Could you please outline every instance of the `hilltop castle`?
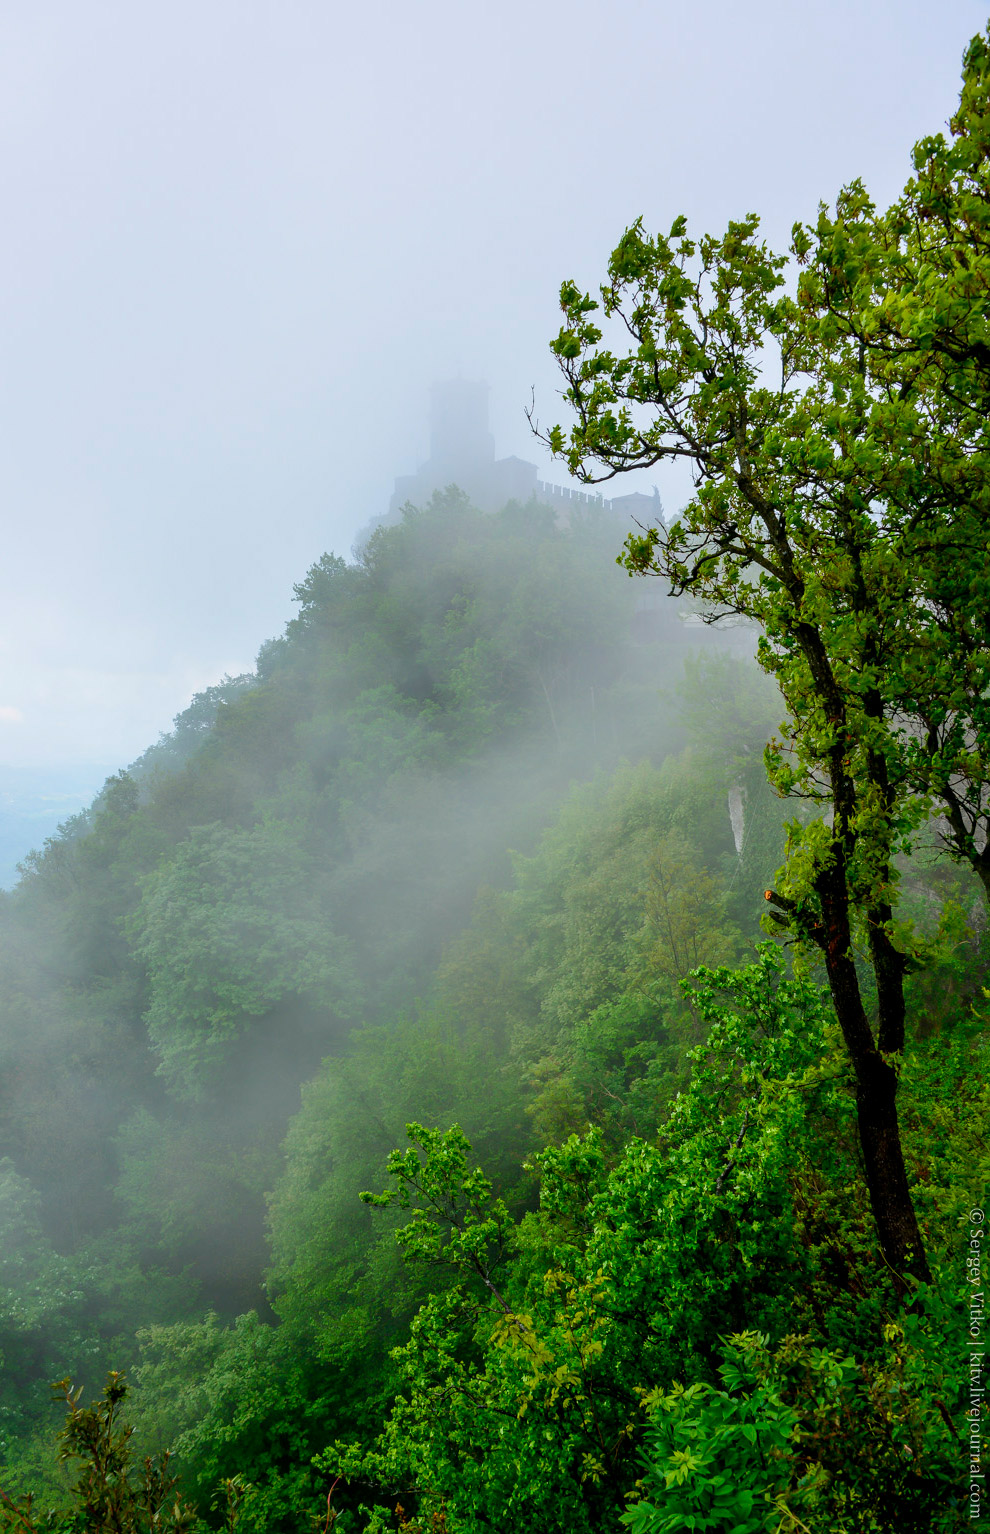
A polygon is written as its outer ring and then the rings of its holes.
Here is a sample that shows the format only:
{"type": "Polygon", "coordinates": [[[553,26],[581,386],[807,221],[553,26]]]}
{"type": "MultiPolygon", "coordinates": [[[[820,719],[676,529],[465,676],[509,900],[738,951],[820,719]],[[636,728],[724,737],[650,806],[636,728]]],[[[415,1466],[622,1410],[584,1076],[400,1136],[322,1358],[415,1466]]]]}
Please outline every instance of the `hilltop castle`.
{"type": "Polygon", "coordinates": [[[406,503],[422,506],[434,492],[455,483],[479,509],[494,512],[512,500],[524,503],[534,498],[553,507],[560,521],[566,521],[573,506],[595,504],[625,523],[636,521],[654,525],[661,514],[658,495],[629,494],[611,499],[539,480],[537,465],[514,456],[496,459],[494,439],[489,429],[488,384],[460,379],[434,384],[431,390],[430,431],[430,456],[415,474],[397,477],[386,521],[396,521],[406,503]]]}

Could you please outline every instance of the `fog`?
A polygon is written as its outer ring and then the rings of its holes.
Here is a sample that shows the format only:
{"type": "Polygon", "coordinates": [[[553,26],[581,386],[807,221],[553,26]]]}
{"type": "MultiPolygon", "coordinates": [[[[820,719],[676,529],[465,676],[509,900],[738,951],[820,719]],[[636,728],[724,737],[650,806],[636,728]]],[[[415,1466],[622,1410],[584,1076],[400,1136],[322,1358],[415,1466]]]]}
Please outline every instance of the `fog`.
{"type": "MultiPolygon", "coordinates": [[[[615,859],[631,889],[614,912],[595,868],[586,920],[613,933],[641,923],[643,860],[666,816],[697,836],[698,855],[728,862],[741,890],[766,876],[759,751],[780,702],[751,659],[748,628],[685,623],[679,601],[630,582],[609,556],[622,536],[624,509],[579,501],[488,506],[506,465],[485,455],[484,388],[434,390],[432,450],[418,481],[425,493],[457,444],[481,512],[454,490],[387,527],[350,566],[326,561],[305,576],[299,618],[259,658],[259,672],[207,689],[127,774],[111,777],[91,807],[30,859],[18,889],[0,903],[0,1238],[27,1197],[41,1222],[32,1240],[67,1255],[91,1252],[117,1276],[133,1258],[132,1328],[210,1304],[225,1316],[266,1305],[265,1201],[286,1166],[280,1146],[307,1082],[317,1095],[351,1072],[353,1103],[330,1121],[334,1133],[373,1130],[371,1153],[381,1161],[413,1115],[487,1114],[492,1093],[508,1092],[515,1122],[520,1095],[506,1053],[516,1008],[533,1014],[534,982],[515,977],[520,941],[485,927],[492,900],[534,899],[528,859],[552,856],[552,829],[567,811],[580,826],[614,794],[620,839],[635,841],[615,859]],[[408,1043],[417,1070],[435,1074],[433,1025],[452,1028],[454,1079],[403,1081],[395,1060],[408,1043]],[[726,770],[748,786],[750,854],[735,834],[722,781],[726,770]],[[153,1291],[147,1270],[156,1265],[187,1280],[182,1299],[153,1291]],[[686,697],[704,700],[704,731],[695,729],[686,697]],[[394,1062],[380,1082],[362,1049],[394,1062]],[[705,744],[697,764],[678,756],[695,736],[705,744]],[[477,1074],[479,1051],[501,1087],[477,1074]]],[[[90,1295],[86,1339],[107,1323],[102,1302],[90,1295]]],[[[780,809],[772,810],[769,844],[778,858],[780,809]]],[[[491,1140],[500,1156],[515,1142],[504,1127],[491,1140]]],[[[336,1164],[321,1153],[320,1177],[336,1164]]]]}
{"type": "MultiPolygon", "coordinates": [[[[805,1345],[863,1397],[860,1418],[836,1394],[837,1445],[796,1415],[782,1440],[834,1456],[792,1472],[829,1530],[825,1493],[862,1466],[874,1497],[905,1485],[904,1447],[949,1377],[942,1356],[897,1352],[902,1284],[852,1132],[852,1078],[835,1055],[817,948],[858,1006],[847,1040],[893,997],[927,1051],[904,1080],[935,1273],[945,1273],[987,1107],[979,1088],[990,949],[975,876],[939,860],[936,830],[922,824],[903,859],[917,795],[876,776],[881,723],[898,772],[900,737],[849,684],[869,728],[845,726],[843,775],[881,829],[839,806],[832,854],[814,785],[772,762],[816,763],[824,697],[837,784],[832,692],[803,697],[783,617],[775,682],[755,664],[755,624],[628,576],[615,559],[633,518],[657,526],[686,502],[691,482],[676,466],[581,488],[550,461],[527,422],[566,419],[550,352],[562,278],[594,289],[628,224],[717,230],[755,208],[773,245],[857,175],[883,204],[899,193],[915,139],[940,129],[957,101],[960,53],[986,17],[974,4],[754,5],[449,4],[182,3],[163,9],[95,2],[13,9],[0,19],[0,167],[9,234],[0,250],[7,587],[0,617],[0,1118],[0,1524],[30,1491],[39,1517],[69,1506],[48,1380],[95,1392],[110,1369],[127,1376],[135,1458],[167,1449],[205,1523],[266,1534],[313,1526],[358,1529],[369,1494],[388,1498],[368,1528],[502,1528],[501,1475],[519,1533],[610,1529],[643,1482],[649,1401],[715,1399],[718,1338],[805,1345]],[[439,1466],[434,1517],[427,1477],[393,1478],[391,1459],[327,1459],[336,1438],[415,1445],[420,1408],[430,1445],[456,1443],[443,1412],[463,1413],[463,1449],[439,1466]],[[472,1499],[492,1464],[491,1512],[446,1518],[448,1487],[472,1499]],[[397,1207],[370,1191],[409,1174],[397,1207]],[[877,1440],[875,1404],[901,1391],[877,1440]]],[[[909,1469],[919,1486],[954,1486],[923,1427],[909,1469]]],[[[820,632],[850,628],[841,590],[820,632]]],[[[793,1407],[766,1391],[771,1426],[793,1407]]],[[[764,1505],[791,1513],[763,1477],[764,1505]]]]}
{"type": "MultiPolygon", "coordinates": [[[[755,208],[775,241],[855,174],[888,199],[906,178],[913,139],[941,127],[957,95],[960,50],[986,17],[977,3],[705,4],[691,8],[664,3],[423,4],[177,3],[164,8],[64,3],[6,7],[0,25],[0,174],[7,219],[0,264],[6,588],[0,616],[0,765],[71,770],[133,760],[199,688],[244,669],[291,613],[291,585],[326,547],[347,554],[358,529],[387,508],[395,476],[412,474],[426,456],[429,384],[457,374],[490,382],[495,451],[539,462],[541,475],[564,482],[532,440],[523,413],[533,389],[542,420],[557,416],[556,377],[547,351],[562,277],[594,285],[621,230],[638,214],[659,225],[683,210],[699,228],[755,208]]],[[[670,476],[658,486],[669,506],[684,493],[670,476]]]]}

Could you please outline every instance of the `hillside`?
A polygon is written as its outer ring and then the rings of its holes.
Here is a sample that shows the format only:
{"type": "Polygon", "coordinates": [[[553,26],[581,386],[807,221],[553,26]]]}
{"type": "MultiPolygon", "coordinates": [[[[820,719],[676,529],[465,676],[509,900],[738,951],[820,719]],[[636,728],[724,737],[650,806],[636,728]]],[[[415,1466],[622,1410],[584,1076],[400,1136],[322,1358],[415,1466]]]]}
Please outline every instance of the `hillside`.
{"type": "MultiPolygon", "coordinates": [[[[818,975],[770,946],[756,955],[763,888],[784,855],[784,806],[766,786],[761,752],[781,705],[746,653],[750,631],[701,628],[615,569],[615,525],[591,507],[563,528],[537,504],[483,515],[453,491],[375,533],[358,563],[324,555],[296,588],[299,614],[259,655],[256,674],[218,683],[36,855],[3,905],[0,1121],[0,1487],[64,1502],[47,1382],[69,1374],[93,1394],[109,1368],[128,1371],[135,1450],[173,1449],[183,1487],[211,1523],[217,1485],[236,1477],[243,1529],[294,1530],[332,1503],[338,1527],[481,1530],[510,1520],[533,1531],[615,1528],[647,1455],[742,1455],[754,1421],[771,1446],[768,1491],[817,1529],[848,1504],[862,1528],[924,1528],[952,1489],[953,1431],[929,1404],[950,1394],[938,1305],[908,1324],[876,1246],[851,1125],[854,1100],[818,975]]],[[[911,993],[919,1051],[903,1089],[911,1165],[932,1260],[949,1260],[955,1220],[985,1172],[986,1093],[973,1064],[983,1046],[984,925],[971,883],[925,855],[905,871],[911,902],[930,930],[950,925],[954,943],[911,993]]]]}

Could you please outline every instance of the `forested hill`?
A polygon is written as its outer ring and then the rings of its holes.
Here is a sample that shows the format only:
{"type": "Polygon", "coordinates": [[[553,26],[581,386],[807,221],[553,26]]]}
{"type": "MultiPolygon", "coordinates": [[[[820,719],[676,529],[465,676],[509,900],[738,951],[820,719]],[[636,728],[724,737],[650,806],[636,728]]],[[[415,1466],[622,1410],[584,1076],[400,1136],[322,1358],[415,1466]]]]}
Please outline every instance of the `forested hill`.
{"type": "Polygon", "coordinates": [[[4,902],[3,1149],[40,1197],[44,1227],[61,1250],[119,1226],[121,1200],[140,1209],[142,1258],[169,1234],[171,1266],[192,1262],[212,1301],[226,1307],[260,1299],[259,1199],[300,1085],[357,1023],[385,1022],[426,991],[444,943],[467,922],[479,885],[507,881],[510,847],[527,847],[572,779],[663,748],[659,692],[676,684],[684,630],[671,612],[653,643],[637,643],[632,584],[614,568],[616,527],[589,520],[560,532],[545,507],[509,507],[499,516],[479,515],[454,492],[374,537],[359,564],[324,555],[296,589],[299,615],[259,656],[256,676],[228,679],[197,698],[168,735],[130,769],[110,779],[93,807],[27,859],[20,888],[4,902]],[[138,1166],[157,1165],[181,1210],[157,1208],[138,1166]],[[182,1162],[206,1163],[191,1126],[213,1138],[211,1174],[190,1177],[182,1162]],[[254,1170],[238,1163],[243,1140],[254,1170]]]}
{"type": "MultiPolygon", "coordinates": [[[[849,1507],[889,1506],[905,1530],[908,1505],[943,1505],[953,1430],[927,1405],[946,1386],[922,1320],[890,1342],[897,1297],[877,1251],[857,1160],[852,1089],[815,976],[755,953],[763,886],[783,857],[783,808],[764,785],[762,750],[781,704],[751,661],[748,630],[714,631],[615,567],[621,531],[591,508],[563,527],[539,504],[482,515],[453,489],[374,535],[356,563],[326,554],[297,586],[298,616],[259,654],[256,675],[225,680],[196,699],[175,728],[34,855],[0,910],[0,1490],[64,1505],[68,1473],[55,1462],[48,1382],[67,1375],[96,1391],[109,1367],[128,1371],[135,1450],[173,1449],[184,1492],[218,1526],[217,1486],[226,1481],[244,1530],[297,1530],[318,1513],[341,1529],[616,1529],[648,1442],[656,1464],[729,1427],[716,1387],[726,1370],[772,1405],[774,1492],[805,1519],[833,1517],[837,1453],[853,1464],[849,1507]],[[383,1187],[409,1123],[423,1126],[376,1210],[358,1196],[383,1187]],[[907,1394],[865,1441],[861,1430],[892,1381],[907,1394]],[[676,1381],[695,1383],[667,1422],[666,1393],[676,1381]],[[716,978],[682,985],[703,964],[716,978]]],[[[960,874],[920,863],[905,872],[908,903],[930,930],[953,923],[953,943],[911,994],[925,1036],[904,1113],[932,1254],[979,1179],[985,1094],[971,1066],[984,964],[973,890],[960,874]]]]}
{"type": "MultiPolygon", "coordinates": [[[[660,758],[678,739],[673,696],[691,635],[668,602],[637,612],[641,592],[614,566],[618,529],[590,512],[562,531],[542,505],[480,515],[453,491],[374,536],[358,564],[325,555],[297,587],[298,617],[260,653],[256,676],[229,679],[200,696],[133,768],[110,779],[91,809],[27,859],[19,889],[3,901],[2,1139],[10,1220],[30,1221],[54,1274],[74,1273],[72,1300],[39,1311],[37,1333],[4,1347],[4,1387],[20,1413],[26,1375],[43,1398],[48,1377],[81,1369],[111,1327],[114,1347],[138,1324],[188,1312],[191,1296],[228,1314],[263,1304],[264,1198],[279,1174],[279,1147],[302,1084],[359,1024],[390,1026],[429,992],[443,946],[466,925],[480,887],[509,881],[511,849],[528,849],[572,783],[628,759],[660,758]]],[[[723,804],[720,852],[732,847],[723,804]]]]}

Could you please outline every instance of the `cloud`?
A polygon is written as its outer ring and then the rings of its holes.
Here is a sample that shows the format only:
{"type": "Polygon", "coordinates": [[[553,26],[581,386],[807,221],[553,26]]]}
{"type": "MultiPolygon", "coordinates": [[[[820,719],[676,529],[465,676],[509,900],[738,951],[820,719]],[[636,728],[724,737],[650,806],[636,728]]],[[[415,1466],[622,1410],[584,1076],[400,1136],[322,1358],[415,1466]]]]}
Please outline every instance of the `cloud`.
{"type": "Polygon", "coordinates": [[[19,724],[23,723],[24,716],[21,710],[15,707],[7,706],[0,706],[0,724],[19,724]]]}

